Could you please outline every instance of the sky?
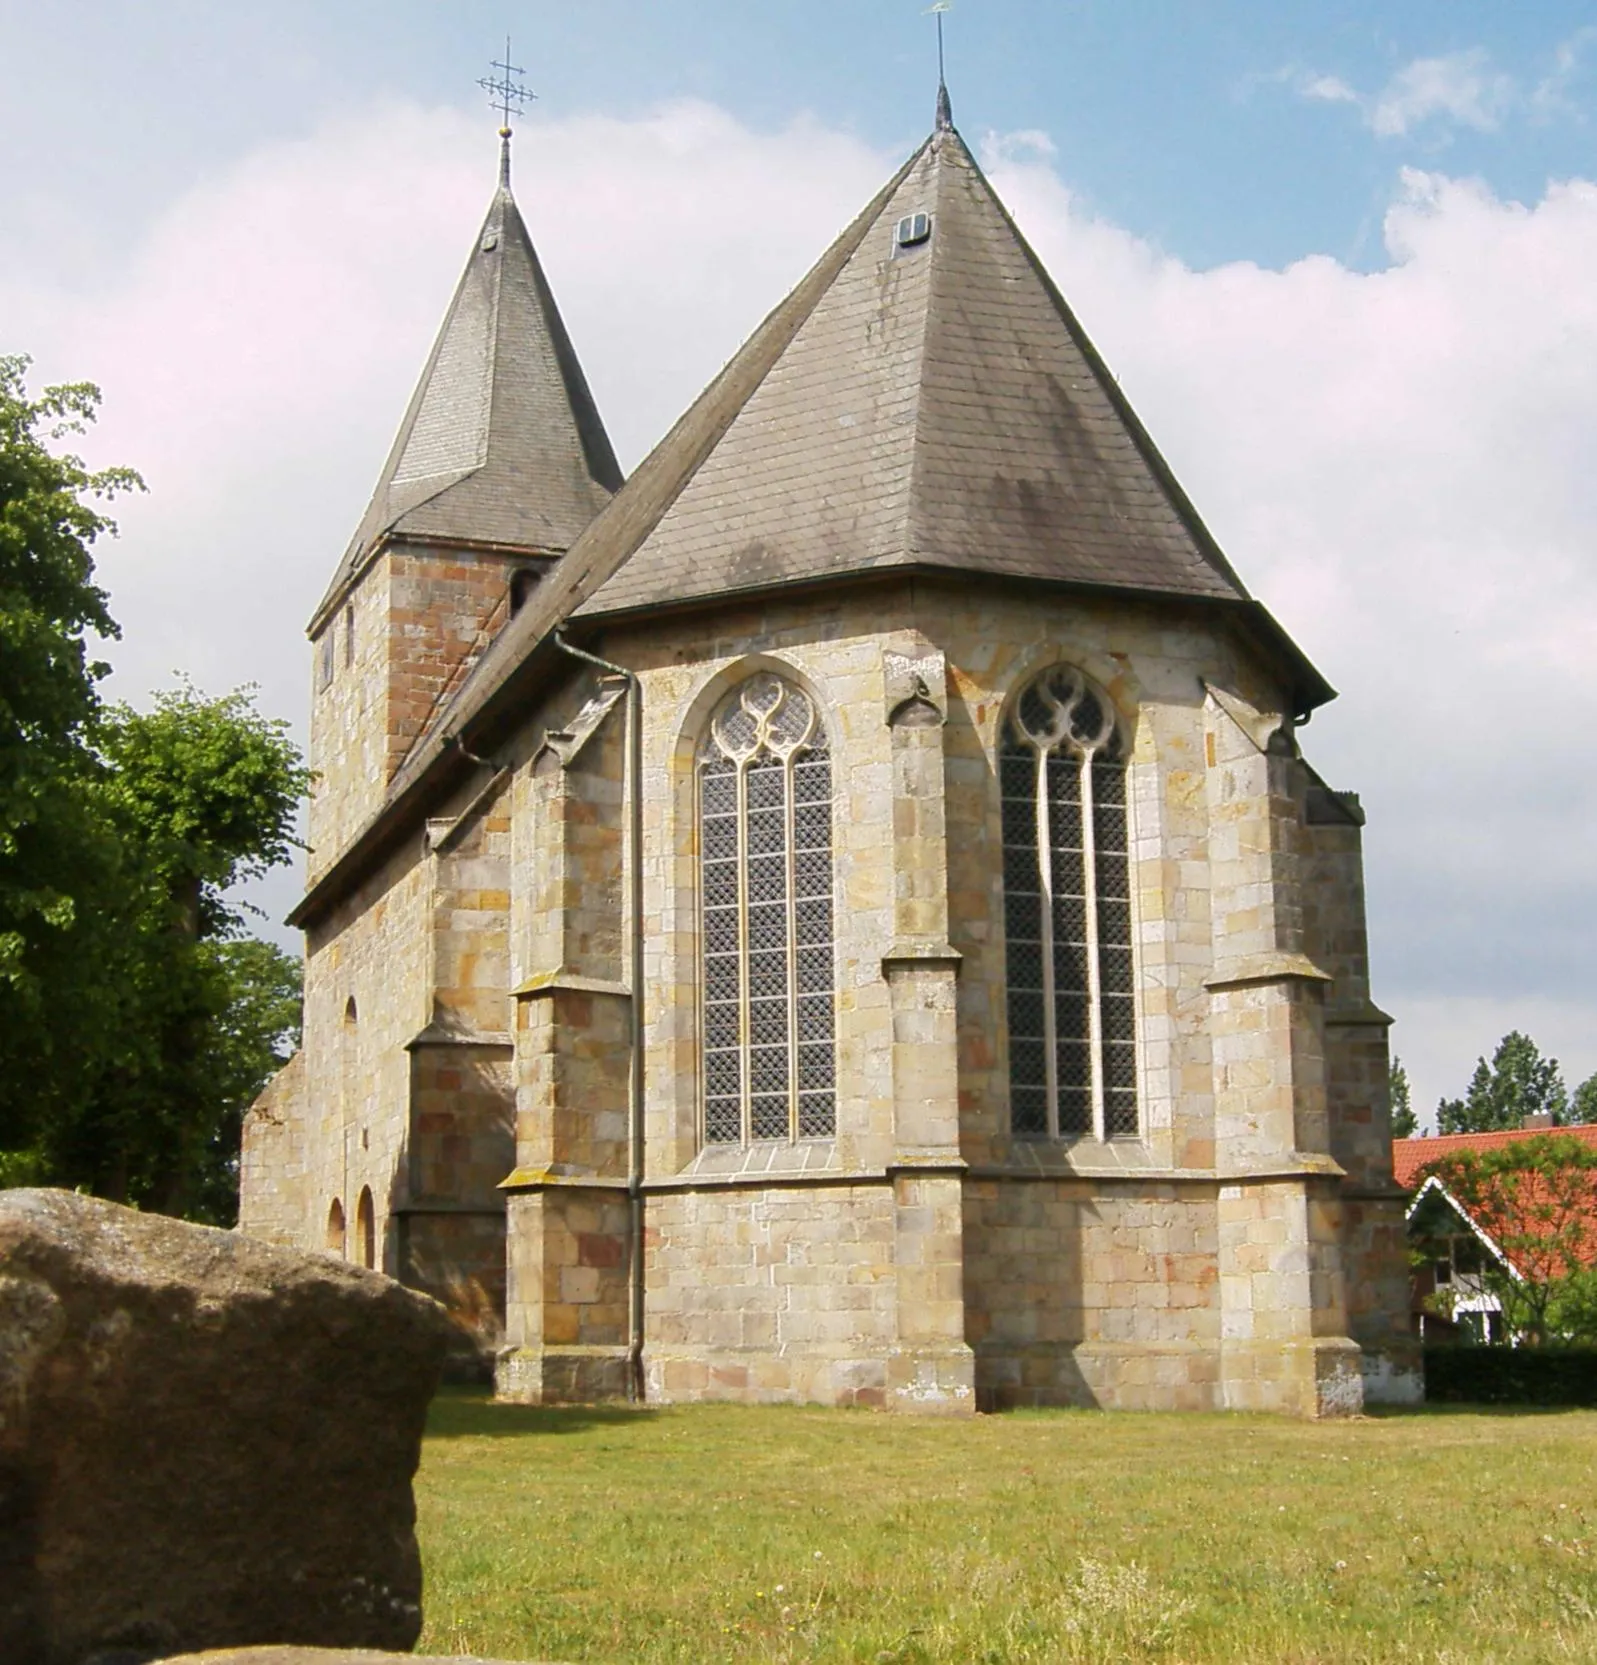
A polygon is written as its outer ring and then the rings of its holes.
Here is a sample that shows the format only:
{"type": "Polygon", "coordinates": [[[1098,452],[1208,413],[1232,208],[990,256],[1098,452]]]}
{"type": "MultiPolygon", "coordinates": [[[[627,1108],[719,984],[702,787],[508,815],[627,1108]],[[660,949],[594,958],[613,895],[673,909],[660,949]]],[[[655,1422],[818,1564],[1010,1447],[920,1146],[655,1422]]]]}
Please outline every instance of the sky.
{"type": "MultiPolygon", "coordinates": [[[[955,118],[1245,580],[1341,692],[1301,735],[1314,766],[1364,801],[1374,984],[1424,1117],[1513,1026],[1561,1059],[1570,1086],[1597,1071],[1597,869],[1590,830],[1597,820],[1597,22],[1584,4],[1316,0],[959,0],[945,22],[955,118]]],[[[930,127],[937,78],[929,0],[583,0],[277,0],[269,7],[182,0],[0,1],[0,351],[32,354],[32,382],[93,379],[106,399],[87,457],[139,467],[150,490],[117,506],[122,535],[96,552],[122,633],[109,692],[139,704],[181,672],[212,693],[247,682],[303,739],[311,667],[303,628],[360,515],[496,181],[496,120],[477,85],[509,33],[537,100],[516,126],[516,190],[624,465],[631,467],[930,127]]],[[[299,880],[285,873],[258,894],[270,917],[290,906],[299,880]]]]}

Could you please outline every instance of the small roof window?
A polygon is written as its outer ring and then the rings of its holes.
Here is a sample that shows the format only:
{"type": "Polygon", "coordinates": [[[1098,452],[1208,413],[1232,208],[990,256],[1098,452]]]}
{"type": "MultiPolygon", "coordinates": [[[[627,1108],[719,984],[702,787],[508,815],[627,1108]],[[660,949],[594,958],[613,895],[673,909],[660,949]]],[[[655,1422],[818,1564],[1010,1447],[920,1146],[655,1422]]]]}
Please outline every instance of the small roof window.
{"type": "Polygon", "coordinates": [[[930,238],[932,230],[932,218],[928,212],[916,212],[900,219],[895,228],[895,246],[899,249],[907,249],[926,243],[930,238]]]}

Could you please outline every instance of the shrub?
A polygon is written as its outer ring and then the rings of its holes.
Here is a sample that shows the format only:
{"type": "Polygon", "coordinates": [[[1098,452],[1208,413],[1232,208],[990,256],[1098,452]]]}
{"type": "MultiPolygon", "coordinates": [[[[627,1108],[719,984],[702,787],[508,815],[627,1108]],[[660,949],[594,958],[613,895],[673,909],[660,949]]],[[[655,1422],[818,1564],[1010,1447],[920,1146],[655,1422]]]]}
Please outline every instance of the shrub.
{"type": "Polygon", "coordinates": [[[1430,1403],[1452,1403],[1597,1406],[1597,1347],[1523,1347],[1432,1345],[1424,1349],[1426,1397],[1430,1403]]]}

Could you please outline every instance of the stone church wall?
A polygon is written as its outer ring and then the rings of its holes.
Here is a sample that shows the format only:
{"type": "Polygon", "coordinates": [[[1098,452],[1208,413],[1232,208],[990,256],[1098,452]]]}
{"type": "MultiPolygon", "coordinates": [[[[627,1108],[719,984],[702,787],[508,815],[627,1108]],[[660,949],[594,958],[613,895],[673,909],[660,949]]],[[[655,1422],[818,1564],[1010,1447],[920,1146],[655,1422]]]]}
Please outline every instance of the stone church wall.
{"type": "Polygon", "coordinates": [[[309,935],[306,969],[305,1042],[305,1144],[307,1179],[303,1247],[332,1249],[358,1261],[365,1257],[358,1227],[362,1194],[371,1193],[373,1262],[392,1274],[400,1270],[399,1245],[391,1228],[392,1208],[404,1195],[411,1065],[406,1045],[426,1023],[429,964],[427,871],[413,850],[398,854],[341,909],[309,935]],[[346,1223],[342,1245],[330,1241],[328,1223],[335,1201],[346,1223]]]}
{"type": "Polygon", "coordinates": [[[1018,1181],[974,1178],[965,1184],[967,1333],[975,1350],[978,1405],[984,1409],[1053,1404],[1168,1410],[1204,1410],[1221,1406],[1215,1187],[1156,1183],[1111,1185],[1078,1179],[1018,1181]]]}
{"type": "MultiPolygon", "coordinates": [[[[1294,758],[1279,694],[1220,627],[1162,605],[1029,596],[919,580],[913,585],[806,598],[613,631],[597,648],[644,678],[645,1391],[655,1399],[783,1398],[944,1408],[1057,1403],[1173,1408],[1348,1409],[1349,1330],[1376,1352],[1391,1340],[1392,1201],[1383,1189],[1384,1029],[1369,1019],[1357,837],[1294,758]],[[833,754],[838,1122],[835,1138],[796,1145],[702,1146],[699,1119],[697,747],[725,692],[762,666],[794,679],[817,701],[833,754]],[[996,744],[1009,702],[1035,671],[1064,659],[1106,688],[1127,722],[1142,1136],[1099,1144],[1011,1136],[996,744]]],[[[359,1143],[343,1196],[359,1182],[382,1192],[386,1264],[463,1306],[505,1304],[510,1337],[500,1389],[533,1400],[626,1391],[632,1225],[626,1194],[630,995],[623,689],[577,669],[523,728],[510,770],[461,821],[480,780],[430,826],[433,854],[401,857],[313,942],[307,1058],[306,1187],[328,1192],[359,1143]],[[506,1292],[490,1279],[511,1095],[516,1103],[506,1292]],[[340,1002],[381,985],[380,1020],[340,1029],[340,1002]]]]}
{"type": "Polygon", "coordinates": [[[888,1361],[898,1341],[893,1191],[881,1181],[874,1185],[796,1186],[778,1189],[721,1188],[650,1194],[646,1256],[648,1312],[645,1352],[649,1397],[670,1401],[719,1398],[886,1406],[888,1399],[888,1361]]]}
{"type": "Polygon", "coordinates": [[[305,1145],[308,1120],[307,1084],[304,1053],[300,1049],[269,1082],[244,1119],[241,1144],[239,1230],[247,1235],[285,1247],[307,1247],[307,1226],[314,1216],[320,1173],[308,1163],[305,1145]]]}
{"type": "Polygon", "coordinates": [[[381,806],[388,783],[449,694],[462,682],[506,618],[511,573],[520,565],[544,566],[544,561],[515,561],[500,552],[431,547],[399,541],[385,544],[313,640],[311,767],[316,776],[309,813],[309,876],[313,882],[381,806]]]}
{"type": "Polygon", "coordinates": [[[379,556],[327,621],[312,643],[311,738],[309,761],[313,776],[308,815],[308,880],[312,882],[331,865],[353,836],[380,805],[387,782],[387,693],[391,591],[387,561],[379,556]]]}

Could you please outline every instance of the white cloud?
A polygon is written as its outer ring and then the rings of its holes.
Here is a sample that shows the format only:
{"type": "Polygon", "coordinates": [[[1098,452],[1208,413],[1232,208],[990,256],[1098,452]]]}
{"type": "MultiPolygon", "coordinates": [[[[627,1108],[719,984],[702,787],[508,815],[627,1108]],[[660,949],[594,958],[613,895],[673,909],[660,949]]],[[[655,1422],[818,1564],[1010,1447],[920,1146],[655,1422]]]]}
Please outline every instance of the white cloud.
{"type": "Polygon", "coordinates": [[[1057,148],[1050,135],[1034,128],[1004,132],[989,132],[983,139],[984,152],[1006,161],[1051,160],[1057,155],[1057,148]]]}
{"type": "MultiPolygon", "coordinates": [[[[1398,1016],[1397,1047],[1415,1067],[1417,1102],[1427,1108],[1516,1022],[1562,1056],[1572,1082],[1597,1067],[1597,1001],[1588,971],[1597,886],[1585,830],[1597,822],[1590,735],[1597,731],[1597,473],[1588,466],[1597,433],[1597,186],[1576,180],[1525,206],[1435,173],[1408,173],[1385,224],[1388,265],[1366,274],[1319,256],[1278,272],[1243,264],[1196,272],[1077,207],[1042,144],[1012,137],[992,145],[994,177],[1246,579],[1345,693],[1303,735],[1310,756],[1335,784],[1364,791],[1377,997],[1398,1016]]],[[[104,286],[75,293],[0,286],[0,316],[48,376],[96,376],[108,397],[95,455],[142,465],[153,492],[124,511],[125,538],[101,557],[128,640],[116,650],[120,690],[136,696],[180,665],[212,689],[257,679],[267,708],[302,718],[309,659],[300,631],[359,514],[493,184],[492,139],[455,112],[392,108],[259,154],[174,204],[126,263],[90,262],[104,286]]],[[[588,118],[530,124],[518,140],[517,191],[625,461],[632,464],[900,160],[813,125],[761,135],[707,105],[677,105],[633,122],[588,118]]]]}
{"type": "Polygon", "coordinates": [[[1416,59],[1396,74],[1376,100],[1368,118],[1375,134],[1385,137],[1405,136],[1423,122],[1439,117],[1483,131],[1493,130],[1515,95],[1512,79],[1493,70],[1485,49],[1476,48],[1431,58],[1416,59]]]}
{"type": "Polygon", "coordinates": [[[1365,123],[1379,138],[1404,138],[1429,125],[1449,124],[1493,132],[1519,97],[1513,78],[1495,70],[1485,49],[1476,48],[1433,57],[1415,59],[1396,73],[1378,95],[1364,95],[1339,76],[1287,70],[1278,78],[1289,82],[1300,96],[1311,101],[1357,106],[1365,123]]]}
{"type": "Polygon", "coordinates": [[[1333,75],[1317,75],[1309,74],[1298,79],[1297,88],[1301,96],[1313,101],[1358,104],[1360,100],[1358,93],[1345,81],[1333,75]]]}
{"type": "Polygon", "coordinates": [[[1562,115],[1580,116],[1579,108],[1571,96],[1573,88],[1584,72],[1586,52],[1597,39],[1597,26],[1588,26],[1578,30],[1554,49],[1552,69],[1538,82],[1531,95],[1531,108],[1536,118],[1543,120],[1562,115]]]}

